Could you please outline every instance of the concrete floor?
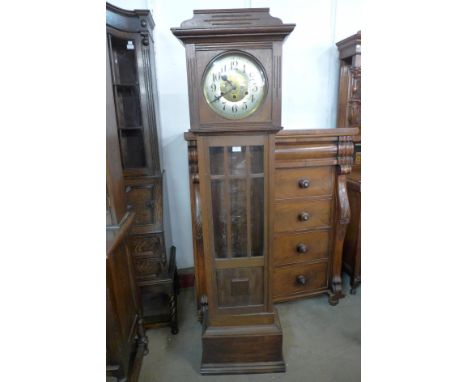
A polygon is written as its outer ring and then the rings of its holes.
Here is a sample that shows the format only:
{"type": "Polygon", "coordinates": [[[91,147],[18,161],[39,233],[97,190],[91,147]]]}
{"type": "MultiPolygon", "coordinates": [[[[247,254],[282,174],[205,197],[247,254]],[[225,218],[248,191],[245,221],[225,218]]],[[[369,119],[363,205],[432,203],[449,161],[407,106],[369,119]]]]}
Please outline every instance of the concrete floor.
{"type": "Polygon", "coordinates": [[[149,342],[149,354],[144,358],[139,381],[144,382],[189,382],[193,381],[232,382],[276,381],[325,382],[360,382],[360,344],[361,340],[360,313],[360,287],[356,295],[349,295],[349,280],[344,278],[346,297],[335,307],[330,306],[325,295],[293,302],[276,304],[283,330],[283,352],[287,367],[286,373],[241,375],[201,376],[198,371],[201,359],[201,326],[196,318],[193,288],[181,290],[178,303],[179,311],[180,329],[179,334],[172,336],[169,328],[152,329],[147,331],[149,342]]]}

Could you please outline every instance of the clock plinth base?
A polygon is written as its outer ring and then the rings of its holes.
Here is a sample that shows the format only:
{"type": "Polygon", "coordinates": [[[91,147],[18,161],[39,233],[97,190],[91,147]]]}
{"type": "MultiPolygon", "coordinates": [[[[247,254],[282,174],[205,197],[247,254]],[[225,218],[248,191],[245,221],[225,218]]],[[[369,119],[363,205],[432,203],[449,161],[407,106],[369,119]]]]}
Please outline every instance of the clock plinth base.
{"type": "Polygon", "coordinates": [[[209,327],[205,329],[202,337],[203,352],[200,373],[204,375],[213,374],[243,374],[264,373],[285,372],[286,370],[282,349],[282,330],[276,310],[274,324],[268,325],[236,326],[214,327],[209,327]]]}

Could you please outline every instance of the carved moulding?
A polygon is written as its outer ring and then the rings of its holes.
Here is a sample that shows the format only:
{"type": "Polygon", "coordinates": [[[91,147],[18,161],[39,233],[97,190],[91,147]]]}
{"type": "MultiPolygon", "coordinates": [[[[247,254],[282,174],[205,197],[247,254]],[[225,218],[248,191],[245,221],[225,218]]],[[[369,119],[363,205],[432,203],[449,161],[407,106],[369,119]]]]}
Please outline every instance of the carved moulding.
{"type": "Polygon", "coordinates": [[[336,183],[336,201],[335,205],[336,211],[336,217],[335,236],[334,241],[332,266],[333,268],[331,284],[331,289],[329,295],[329,304],[336,305],[339,299],[343,297],[341,272],[342,254],[344,240],[347,226],[350,220],[350,207],[346,184],[346,175],[351,172],[353,160],[354,145],[351,136],[340,136],[338,141],[337,166],[338,173],[336,183]]]}

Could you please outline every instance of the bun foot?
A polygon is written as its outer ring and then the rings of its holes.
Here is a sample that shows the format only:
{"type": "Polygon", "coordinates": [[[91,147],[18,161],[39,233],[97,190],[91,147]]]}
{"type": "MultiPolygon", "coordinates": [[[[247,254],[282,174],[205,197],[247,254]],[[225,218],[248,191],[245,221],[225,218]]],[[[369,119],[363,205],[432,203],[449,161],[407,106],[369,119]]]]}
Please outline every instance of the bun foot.
{"type": "Polygon", "coordinates": [[[329,304],[332,306],[336,306],[338,304],[339,300],[338,296],[336,295],[329,295],[328,300],[329,304]]]}

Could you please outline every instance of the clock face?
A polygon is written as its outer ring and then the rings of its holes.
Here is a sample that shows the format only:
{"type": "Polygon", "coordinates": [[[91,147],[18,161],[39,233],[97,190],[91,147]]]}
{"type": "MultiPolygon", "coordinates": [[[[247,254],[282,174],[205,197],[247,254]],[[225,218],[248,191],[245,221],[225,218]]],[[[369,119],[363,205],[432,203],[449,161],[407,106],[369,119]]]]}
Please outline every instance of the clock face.
{"type": "Polygon", "coordinates": [[[222,55],[212,61],[205,72],[203,80],[203,85],[204,97],[211,109],[221,116],[228,119],[235,120],[243,119],[255,112],[261,104],[267,92],[266,77],[262,68],[254,59],[241,53],[236,52],[222,55]]]}

